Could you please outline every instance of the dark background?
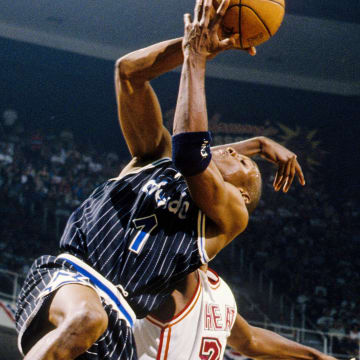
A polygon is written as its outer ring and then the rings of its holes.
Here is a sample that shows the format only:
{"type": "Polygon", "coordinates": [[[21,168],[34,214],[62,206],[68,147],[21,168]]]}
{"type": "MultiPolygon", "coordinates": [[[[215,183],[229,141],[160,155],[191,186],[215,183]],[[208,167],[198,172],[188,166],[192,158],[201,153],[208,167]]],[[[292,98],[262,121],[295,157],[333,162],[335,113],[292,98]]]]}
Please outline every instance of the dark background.
{"type": "MultiPolygon", "coordinates": [[[[10,107],[17,110],[27,132],[31,133],[40,127],[56,133],[64,129],[69,129],[83,141],[93,144],[100,151],[116,150],[125,160],[129,157],[117,121],[113,76],[113,62],[0,38],[0,48],[4,50],[0,52],[0,112],[10,107]]],[[[313,130],[317,130],[315,138],[319,143],[312,156],[321,155],[321,161],[313,170],[317,177],[325,177],[335,196],[344,191],[358,191],[359,165],[359,122],[360,98],[356,96],[345,96],[225,80],[211,78],[207,78],[206,84],[209,119],[215,114],[220,114],[222,122],[278,127],[278,122],[292,129],[301,128],[301,132],[296,141],[297,148],[291,149],[301,156],[309,156],[304,145],[306,134],[313,130]]],[[[175,107],[179,78],[179,73],[169,73],[153,81],[152,84],[158,95],[164,114],[175,107]]],[[[273,137],[278,140],[281,133],[280,129],[273,137]]],[[[248,137],[254,134],[233,134],[248,137]]]]}

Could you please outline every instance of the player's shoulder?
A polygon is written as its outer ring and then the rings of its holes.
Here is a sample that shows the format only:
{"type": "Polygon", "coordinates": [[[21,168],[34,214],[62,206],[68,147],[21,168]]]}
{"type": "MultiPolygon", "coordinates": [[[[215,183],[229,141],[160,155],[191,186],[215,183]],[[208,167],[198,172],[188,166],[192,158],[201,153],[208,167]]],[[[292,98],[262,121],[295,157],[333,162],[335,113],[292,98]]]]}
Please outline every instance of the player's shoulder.
{"type": "Polygon", "coordinates": [[[134,157],[122,170],[118,176],[114,178],[110,179],[110,181],[113,180],[119,180],[124,178],[128,176],[134,175],[140,173],[144,171],[158,167],[171,167],[172,165],[172,160],[168,157],[166,157],[154,160],[149,160],[147,161],[141,160],[136,157],[134,157]]]}
{"type": "Polygon", "coordinates": [[[221,288],[228,288],[228,286],[224,280],[217,274],[217,272],[210,268],[206,268],[208,269],[205,271],[200,270],[202,281],[206,283],[208,287],[209,287],[213,290],[215,290],[221,288]]]}
{"type": "Polygon", "coordinates": [[[213,290],[215,290],[219,289],[219,291],[229,293],[229,295],[233,296],[233,294],[229,286],[224,279],[219,276],[213,269],[209,268],[208,268],[205,274],[207,283],[209,287],[213,290]]]}
{"type": "Polygon", "coordinates": [[[211,288],[215,289],[219,287],[221,282],[221,278],[220,277],[213,269],[209,268],[208,268],[206,272],[206,279],[211,288]]]}

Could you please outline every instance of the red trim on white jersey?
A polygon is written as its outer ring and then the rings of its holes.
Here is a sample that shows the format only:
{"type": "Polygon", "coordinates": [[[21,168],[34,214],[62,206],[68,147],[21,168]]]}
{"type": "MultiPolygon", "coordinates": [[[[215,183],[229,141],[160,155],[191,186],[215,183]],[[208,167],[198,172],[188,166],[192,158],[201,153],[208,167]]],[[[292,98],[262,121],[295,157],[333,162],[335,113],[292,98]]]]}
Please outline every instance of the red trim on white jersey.
{"type": "Polygon", "coordinates": [[[156,360],[166,360],[167,358],[170,343],[171,335],[171,327],[184,319],[192,310],[196,304],[199,298],[202,291],[202,287],[201,282],[198,276],[198,282],[197,287],[192,297],[188,303],[182,311],[171,319],[168,323],[164,323],[154,317],[150,316],[150,315],[145,318],[153,324],[161,328],[160,340],[156,360]]]}
{"type": "Polygon", "coordinates": [[[156,360],[165,360],[167,359],[170,341],[171,335],[171,326],[169,327],[164,328],[161,330],[160,341],[157,355],[156,360]]]}
{"type": "Polygon", "coordinates": [[[215,289],[219,287],[220,285],[220,278],[218,274],[213,270],[209,268],[208,267],[206,274],[208,278],[209,282],[209,283],[212,289],[215,289]]]}

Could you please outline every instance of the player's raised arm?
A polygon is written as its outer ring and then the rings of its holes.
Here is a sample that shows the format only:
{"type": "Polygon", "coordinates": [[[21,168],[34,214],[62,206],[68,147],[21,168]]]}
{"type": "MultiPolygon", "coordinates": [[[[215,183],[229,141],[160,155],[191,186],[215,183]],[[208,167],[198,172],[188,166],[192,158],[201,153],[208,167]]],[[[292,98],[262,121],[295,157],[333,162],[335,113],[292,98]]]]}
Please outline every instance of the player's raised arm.
{"type": "Polygon", "coordinates": [[[171,146],[170,135],[164,126],[159,102],[155,93],[150,84],[150,80],[180,65],[183,60],[183,55],[181,46],[182,38],[165,41],[133,52],[117,60],[115,68],[115,83],[119,122],[130,152],[132,156],[141,162],[148,161],[167,156],[171,156],[171,146]]]}
{"type": "Polygon", "coordinates": [[[234,143],[221,145],[212,147],[212,150],[217,150],[232,147],[238,152],[242,154],[250,157],[255,155],[259,155],[270,162],[274,163],[277,167],[277,170],[273,185],[275,191],[279,191],[282,187],[284,193],[288,191],[294,179],[295,175],[297,175],[300,184],[304,186],[305,184],[305,179],[300,165],[297,159],[297,155],[278,143],[264,136],[261,136],[234,143]]]}
{"type": "Polygon", "coordinates": [[[210,221],[206,229],[207,235],[206,249],[210,257],[215,256],[225,245],[246,228],[248,220],[248,213],[245,202],[251,199],[240,178],[247,172],[254,169],[244,169],[250,164],[242,165],[237,153],[223,152],[210,153],[210,136],[208,132],[208,121],[207,117],[204,79],[205,79],[206,58],[214,48],[225,49],[232,46],[232,39],[219,40],[217,36],[217,28],[226,9],[229,4],[229,0],[224,0],[218,9],[214,20],[210,25],[210,9],[212,5],[212,0],[197,0],[194,12],[194,18],[191,23],[190,14],[185,14],[184,19],[185,27],[183,43],[184,61],[182,69],[179,92],[175,114],[173,136],[173,160],[175,164],[186,178],[192,197],[197,204],[205,213],[210,221]]]}
{"type": "MultiPolygon", "coordinates": [[[[183,63],[182,38],[178,38],[157,43],[130,53],[118,59],[115,65],[115,83],[119,122],[130,152],[132,156],[137,158],[140,162],[145,161],[150,161],[165,156],[171,156],[171,145],[170,136],[163,124],[160,106],[157,97],[150,84],[151,80],[175,68],[183,63]]],[[[212,58],[224,49],[216,46],[210,49],[208,59],[212,58]]],[[[256,51],[254,47],[245,50],[251,55],[255,55],[256,51]]]]}
{"type": "Polygon", "coordinates": [[[334,358],[324,354],[317,350],[290,340],[275,333],[275,332],[249,325],[238,313],[229,338],[228,339],[228,345],[243,355],[247,356],[254,359],[281,359],[304,360],[337,360],[334,358]]]}

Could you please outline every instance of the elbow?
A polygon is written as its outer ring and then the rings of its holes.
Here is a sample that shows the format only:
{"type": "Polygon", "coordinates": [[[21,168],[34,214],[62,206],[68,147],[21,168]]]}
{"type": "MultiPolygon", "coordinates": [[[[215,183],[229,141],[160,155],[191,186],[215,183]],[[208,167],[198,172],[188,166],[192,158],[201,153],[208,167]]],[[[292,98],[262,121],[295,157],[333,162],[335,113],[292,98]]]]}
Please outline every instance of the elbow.
{"type": "Polygon", "coordinates": [[[246,227],[247,228],[249,220],[249,213],[247,209],[245,208],[244,208],[242,216],[240,216],[237,222],[238,235],[245,231],[246,227]]]}
{"type": "Polygon", "coordinates": [[[257,341],[251,336],[245,336],[244,338],[243,333],[241,336],[237,337],[230,342],[228,340],[228,345],[238,352],[245,356],[252,357],[257,353],[254,350],[254,341],[257,341]]]}
{"type": "Polygon", "coordinates": [[[244,206],[244,209],[240,212],[239,212],[237,217],[235,218],[231,224],[228,224],[229,228],[225,231],[233,236],[230,237],[234,238],[241,234],[243,232],[244,232],[247,227],[249,220],[249,214],[246,208],[244,206]]]}
{"type": "Polygon", "coordinates": [[[133,59],[126,55],[118,59],[115,63],[115,76],[116,82],[123,85],[126,84],[123,88],[124,89],[128,88],[131,89],[134,87],[139,87],[143,86],[146,81],[148,81],[144,76],[144,75],[139,67],[139,65],[135,63],[133,59]]]}
{"type": "Polygon", "coordinates": [[[131,77],[131,68],[129,60],[125,56],[116,60],[115,65],[115,71],[116,77],[120,80],[129,80],[131,77]]]}
{"type": "Polygon", "coordinates": [[[243,345],[242,343],[242,348],[240,352],[244,355],[251,358],[258,357],[261,355],[258,350],[259,350],[259,346],[257,343],[256,337],[252,335],[244,341],[243,345]]]}

